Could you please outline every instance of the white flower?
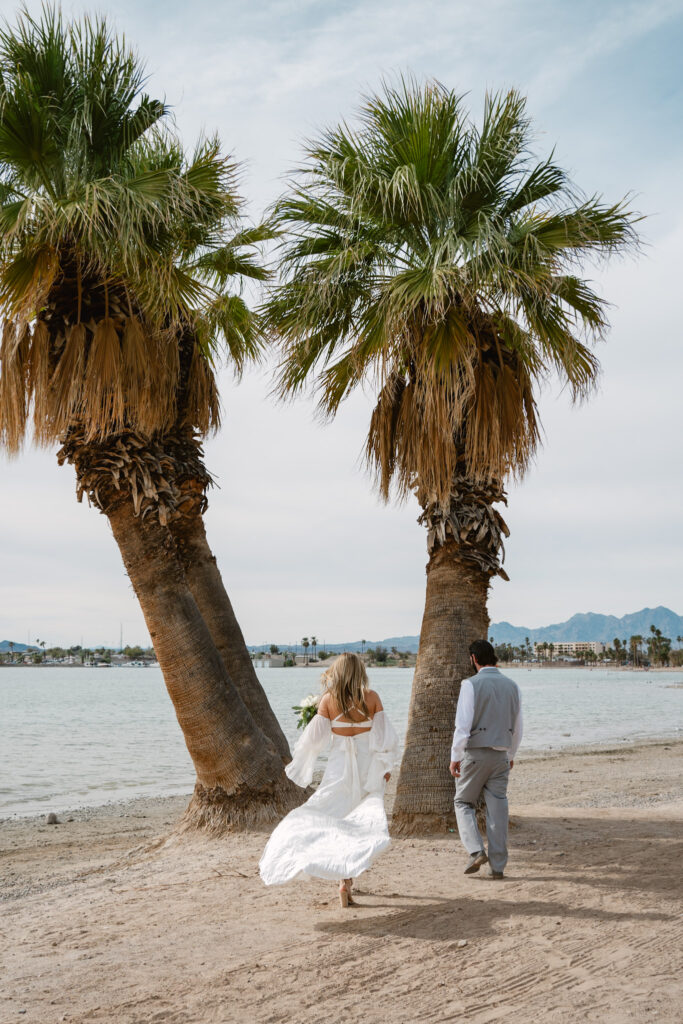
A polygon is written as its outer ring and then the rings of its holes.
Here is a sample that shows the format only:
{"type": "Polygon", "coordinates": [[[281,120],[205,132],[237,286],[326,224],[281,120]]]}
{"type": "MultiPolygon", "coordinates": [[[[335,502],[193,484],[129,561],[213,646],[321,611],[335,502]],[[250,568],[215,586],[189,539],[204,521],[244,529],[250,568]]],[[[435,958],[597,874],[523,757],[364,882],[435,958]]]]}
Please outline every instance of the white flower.
{"type": "Polygon", "coordinates": [[[302,700],[300,706],[303,708],[313,707],[317,707],[320,697],[316,695],[310,694],[302,700]]]}

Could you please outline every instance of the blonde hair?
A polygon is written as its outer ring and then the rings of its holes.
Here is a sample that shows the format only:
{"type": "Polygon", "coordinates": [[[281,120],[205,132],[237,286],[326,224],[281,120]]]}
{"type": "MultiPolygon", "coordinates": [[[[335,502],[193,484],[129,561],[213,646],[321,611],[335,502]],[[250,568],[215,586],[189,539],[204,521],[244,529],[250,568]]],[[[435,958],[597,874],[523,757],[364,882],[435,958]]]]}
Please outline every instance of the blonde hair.
{"type": "Polygon", "coordinates": [[[369,682],[365,666],[358,654],[345,652],[335,659],[329,669],[323,674],[322,681],[340,713],[348,717],[351,708],[355,707],[369,718],[369,711],[366,701],[366,693],[369,687],[369,682]]]}

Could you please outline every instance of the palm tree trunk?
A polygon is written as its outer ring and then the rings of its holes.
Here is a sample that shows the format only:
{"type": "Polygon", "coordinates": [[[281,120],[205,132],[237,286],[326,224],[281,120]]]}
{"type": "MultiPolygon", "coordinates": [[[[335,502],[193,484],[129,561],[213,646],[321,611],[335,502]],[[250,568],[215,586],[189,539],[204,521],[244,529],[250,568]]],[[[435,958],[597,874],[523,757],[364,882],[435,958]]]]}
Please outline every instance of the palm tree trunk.
{"type": "Polygon", "coordinates": [[[451,539],[432,551],[427,568],[427,593],[411,699],[405,750],[400,770],[392,821],[392,831],[396,834],[425,833],[455,827],[453,778],[449,774],[450,751],[454,727],[455,713],[461,680],[472,674],[468,650],[469,645],[474,639],[487,637],[489,622],[486,606],[490,575],[475,570],[471,562],[463,561],[461,548],[451,539]]]}
{"type": "Polygon", "coordinates": [[[285,777],[280,754],[257,726],[233,684],[189,588],[170,533],[151,515],[145,519],[136,515],[131,501],[124,499],[111,503],[105,510],[130,579],[138,597],[175,711],[197,773],[195,791],[180,828],[199,828],[214,832],[272,822],[301,801],[298,789],[285,777]]]}
{"type": "Polygon", "coordinates": [[[214,556],[208,544],[203,519],[208,504],[206,493],[214,481],[205,466],[202,444],[195,431],[188,427],[177,424],[173,429],[158,437],[157,442],[170,462],[169,473],[179,497],[172,516],[168,516],[168,525],[174,537],[189,586],[232,680],[246,706],[263,731],[271,740],[285,763],[291,759],[288,743],[257,676],[214,556]]]}
{"type": "Polygon", "coordinates": [[[191,511],[173,520],[170,524],[189,587],[232,681],[251,715],[272,742],[284,762],[291,760],[289,745],[257,676],[215,558],[208,544],[203,519],[194,502],[189,502],[191,511]]]}

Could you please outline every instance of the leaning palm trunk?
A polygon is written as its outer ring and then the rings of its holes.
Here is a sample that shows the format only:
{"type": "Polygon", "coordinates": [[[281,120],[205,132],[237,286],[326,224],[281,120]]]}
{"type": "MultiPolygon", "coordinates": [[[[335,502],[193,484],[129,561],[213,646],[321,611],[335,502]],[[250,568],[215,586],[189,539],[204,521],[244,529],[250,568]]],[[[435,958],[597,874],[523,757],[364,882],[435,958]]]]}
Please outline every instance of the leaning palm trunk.
{"type": "Polygon", "coordinates": [[[422,500],[424,510],[420,519],[428,528],[429,562],[427,568],[427,592],[411,699],[405,750],[401,766],[391,828],[397,834],[442,831],[455,823],[453,781],[448,771],[456,708],[461,680],[472,674],[468,650],[471,640],[488,636],[487,598],[491,575],[505,574],[498,564],[503,535],[508,532],[502,517],[490,506],[493,501],[505,500],[502,489],[497,483],[479,484],[459,475],[454,481],[449,508],[422,500]]]}
{"type": "Polygon", "coordinates": [[[169,524],[189,587],[234,685],[251,715],[272,742],[285,763],[291,759],[289,745],[256,673],[215,558],[208,543],[202,516],[207,507],[206,490],[212,480],[203,463],[203,452],[200,442],[191,431],[179,431],[159,439],[164,452],[172,457],[175,465],[174,480],[181,493],[178,505],[178,515],[169,520],[169,524]]]}
{"type": "Polygon", "coordinates": [[[134,435],[121,435],[108,445],[89,443],[74,429],[60,451],[58,459],[75,463],[80,497],[84,493],[107,517],[140,604],[197,776],[194,794],[181,826],[215,832],[273,821],[300,802],[299,790],[285,777],[280,754],[254,721],[232,682],[190,590],[170,532],[162,523],[173,515],[179,498],[169,474],[172,465],[158,448],[134,435]]]}

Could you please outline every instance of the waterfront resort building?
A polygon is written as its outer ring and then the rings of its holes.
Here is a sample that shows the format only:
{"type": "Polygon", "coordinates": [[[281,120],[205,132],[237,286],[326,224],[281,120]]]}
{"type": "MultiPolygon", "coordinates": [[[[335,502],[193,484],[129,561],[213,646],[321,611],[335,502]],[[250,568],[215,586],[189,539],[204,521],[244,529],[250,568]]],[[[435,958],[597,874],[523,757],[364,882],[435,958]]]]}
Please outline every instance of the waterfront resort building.
{"type": "Polygon", "coordinates": [[[534,642],[534,651],[537,656],[543,657],[548,651],[550,644],[552,644],[552,649],[553,657],[576,657],[590,652],[597,655],[605,652],[606,648],[606,644],[598,641],[571,641],[569,642],[552,641],[542,643],[534,642]]]}

